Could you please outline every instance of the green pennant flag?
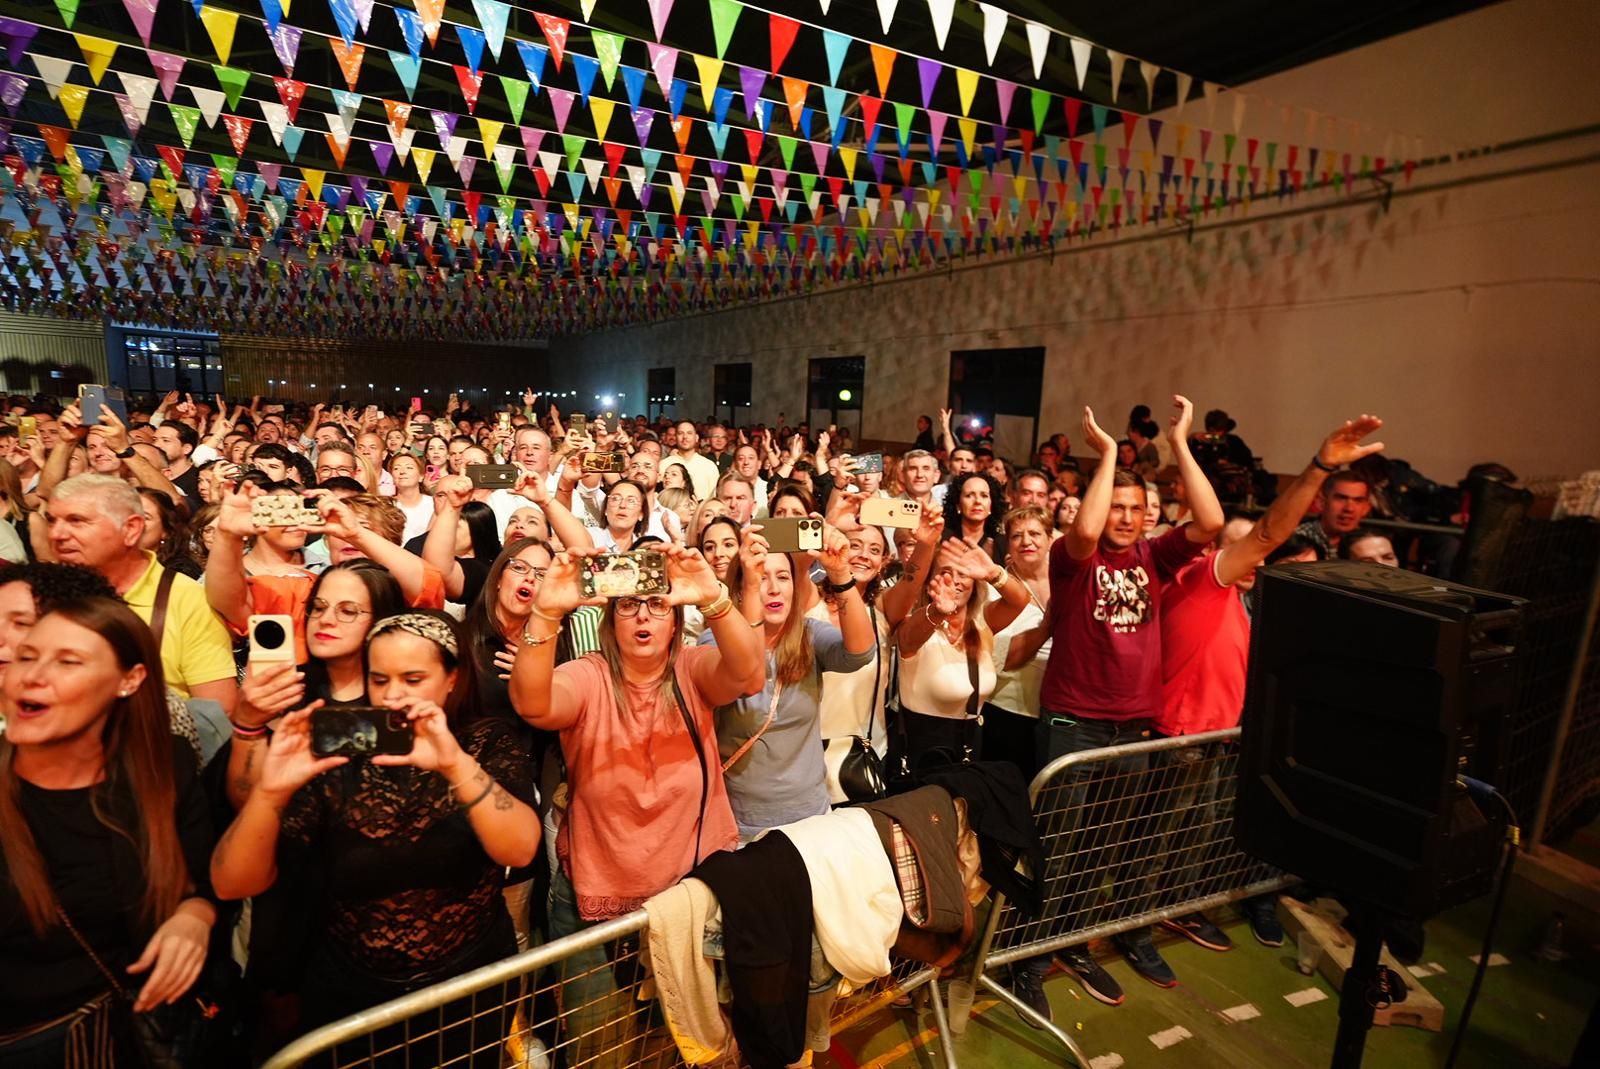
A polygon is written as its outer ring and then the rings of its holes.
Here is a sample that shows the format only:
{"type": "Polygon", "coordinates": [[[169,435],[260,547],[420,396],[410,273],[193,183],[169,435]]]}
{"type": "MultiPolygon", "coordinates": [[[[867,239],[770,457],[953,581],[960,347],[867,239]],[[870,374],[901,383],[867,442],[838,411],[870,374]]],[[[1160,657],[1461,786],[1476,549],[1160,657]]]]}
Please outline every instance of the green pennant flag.
{"type": "Polygon", "coordinates": [[[615,76],[620,64],[622,46],[624,38],[616,34],[592,29],[591,36],[595,55],[600,65],[601,73],[608,90],[613,89],[615,76]]]}
{"type": "Polygon", "coordinates": [[[730,196],[733,202],[735,216],[739,221],[743,221],[747,208],[748,204],[747,200],[738,194],[735,186],[735,191],[731,192],[730,196]]]}
{"type": "Polygon", "coordinates": [[[567,171],[572,172],[577,172],[577,163],[586,140],[584,137],[571,134],[563,134],[562,139],[566,155],[567,171]]]}
{"type": "Polygon", "coordinates": [[[213,69],[216,79],[226,95],[230,110],[237,110],[239,101],[249,79],[249,72],[244,70],[213,63],[213,69]]]}
{"type": "Polygon", "coordinates": [[[1035,88],[1030,90],[1033,121],[1033,129],[1036,134],[1042,132],[1042,125],[1047,113],[1051,97],[1049,92],[1035,88]]]}
{"type": "Polygon", "coordinates": [[[786,170],[793,170],[795,154],[797,147],[797,139],[787,135],[777,135],[781,156],[784,162],[786,170]]]}
{"type": "Polygon", "coordinates": [[[511,113],[513,123],[520,125],[530,87],[530,83],[525,80],[499,75],[499,79],[511,113]]]}
{"type": "Polygon", "coordinates": [[[168,102],[167,106],[179,133],[185,149],[189,148],[201,117],[201,113],[198,107],[177,104],[168,102]]]}
{"type": "Polygon", "coordinates": [[[515,165],[509,153],[502,154],[497,153],[494,158],[494,166],[503,191],[508,191],[515,165]]]}
{"type": "Polygon", "coordinates": [[[914,105],[899,102],[895,102],[896,123],[899,143],[903,145],[909,145],[911,128],[917,109],[914,105]]]}
{"type": "Polygon", "coordinates": [[[717,58],[724,58],[729,44],[734,27],[743,9],[743,5],[737,0],[709,0],[710,14],[714,32],[717,58]]]}
{"type": "Polygon", "coordinates": [[[703,216],[698,217],[703,229],[701,240],[702,244],[709,246],[712,241],[712,237],[714,233],[714,219],[710,216],[703,216]]]}
{"type": "Polygon", "coordinates": [[[801,173],[800,175],[803,197],[809,203],[817,181],[817,175],[809,173],[801,173]]]}
{"type": "Polygon", "coordinates": [[[223,187],[231,187],[238,162],[238,158],[214,153],[210,156],[217,171],[223,187]]]}
{"type": "Polygon", "coordinates": [[[56,0],[56,5],[65,27],[71,29],[79,6],[79,0],[56,0]]]}

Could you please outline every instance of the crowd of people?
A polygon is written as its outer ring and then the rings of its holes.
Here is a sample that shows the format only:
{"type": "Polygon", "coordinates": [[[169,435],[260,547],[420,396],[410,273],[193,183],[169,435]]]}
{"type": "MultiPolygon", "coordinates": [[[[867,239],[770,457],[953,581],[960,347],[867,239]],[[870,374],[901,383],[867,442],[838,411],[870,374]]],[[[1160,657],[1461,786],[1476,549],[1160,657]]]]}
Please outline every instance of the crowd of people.
{"type": "MultiPolygon", "coordinates": [[[[171,395],[123,414],[14,399],[0,434],[0,638],[5,720],[0,755],[0,1066],[111,1066],[141,1041],[137,1018],[202,995],[215,971],[242,968],[246,1032],[258,1052],[340,1017],[636,909],[721,853],[879,792],[862,758],[894,786],[957,762],[1009,762],[1025,781],[1064,753],[1236,726],[1243,702],[1252,585],[1260,565],[1337,557],[1397,566],[1395,546],[1363,523],[1376,501],[1364,464],[1382,450],[1369,415],[1336,425],[1264,509],[1230,513],[1221,499],[1256,498],[1249,453],[1221,411],[1194,431],[1192,403],[1175,395],[1165,428],[1142,405],[1114,435],[1085,407],[1077,443],[1058,433],[1017,459],[952,431],[950,413],[920,419],[912,448],[861,452],[838,429],[564,415],[529,393],[505,409],[290,405],[171,395]],[[319,755],[314,726],[333,709],[372,706],[393,710],[411,748],[362,760],[319,755]],[[661,573],[609,597],[595,576],[621,558],[661,573]],[[287,618],[286,651],[259,657],[252,623],[287,618]],[[774,548],[779,520],[811,520],[809,546],[774,548]],[[276,498],[292,519],[273,523],[262,501],[276,498]]],[[[1103,1003],[1123,1002],[1119,983],[1085,945],[1014,967],[1014,993],[1049,1020],[1043,981],[1054,960],[1103,1003]]],[[[1163,988],[1178,982],[1147,930],[1114,940],[1136,974],[1163,988]]],[[[1196,913],[1166,927],[1215,951],[1232,945],[1218,925],[1196,913]]],[[[1282,943],[1272,901],[1245,903],[1254,938],[1282,943]]],[[[1049,872],[1052,897],[1071,898],[1077,873],[1049,872]]]]}

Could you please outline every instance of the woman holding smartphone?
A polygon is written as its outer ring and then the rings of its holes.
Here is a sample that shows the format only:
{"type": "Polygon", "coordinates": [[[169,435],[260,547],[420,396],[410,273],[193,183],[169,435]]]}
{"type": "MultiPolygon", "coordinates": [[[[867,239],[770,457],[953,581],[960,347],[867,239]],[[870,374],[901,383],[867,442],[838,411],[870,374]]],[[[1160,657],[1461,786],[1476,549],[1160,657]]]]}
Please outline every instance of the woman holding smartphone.
{"type": "MultiPolygon", "coordinates": [[[[320,920],[300,991],[305,1029],[330,1021],[515,953],[515,937],[501,892],[505,869],[530,864],[540,840],[531,765],[510,723],[478,714],[471,657],[464,654],[457,624],[440,611],[410,611],[378,621],[367,636],[365,665],[369,701],[401,715],[412,737],[410,753],[379,755],[364,761],[315,753],[312,729],[321,701],[284,717],[273,735],[250,794],[212,856],[211,873],[219,897],[234,899],[260,894],[291,870],[318,870],[326,888],[321,908],[307,914],[320,920]]],[[[438,1034],[400,1046],[394,1058],[499,1067],[499,1044],[473,1044],[475,1004],[485,1012],[504,1003],[502,991],[489,991],[444,1007],[438,1034]]],[[[476,1018],[477,1035],[498,1026],[488,1017],[476,1018]]]]}

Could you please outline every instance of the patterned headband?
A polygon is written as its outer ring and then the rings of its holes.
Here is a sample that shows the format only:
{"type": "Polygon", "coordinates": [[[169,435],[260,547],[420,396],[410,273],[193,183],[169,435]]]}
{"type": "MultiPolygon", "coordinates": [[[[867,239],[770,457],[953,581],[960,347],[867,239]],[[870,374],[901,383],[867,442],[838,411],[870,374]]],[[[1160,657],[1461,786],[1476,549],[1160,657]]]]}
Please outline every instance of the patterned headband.
{"type": "Polygon", "coordinates": [[[406,613],[388,617],[378,621],[367,635],[366,642],[369,646],[373,639],[386,632],[399,630],[433,642],[447,651],[454,658],[459,656],[457,639],[451,628],[439,618],[424,613],[406,613]]]}

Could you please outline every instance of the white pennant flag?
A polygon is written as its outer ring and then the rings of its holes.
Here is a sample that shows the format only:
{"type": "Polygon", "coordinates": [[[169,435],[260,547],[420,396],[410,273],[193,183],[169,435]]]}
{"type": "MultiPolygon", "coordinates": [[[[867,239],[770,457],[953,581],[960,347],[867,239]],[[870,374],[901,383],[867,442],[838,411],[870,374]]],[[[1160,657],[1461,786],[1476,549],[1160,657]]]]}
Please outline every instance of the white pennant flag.
{"type": "Polygon", "coordinates": [[[408,128],[402,132],[400,136],[396,137],[392,128],[389,129],[390,139],[399,159],[402,164],[407,164],[416,132],[414,128],[408,128]]]}
{"type": "Polygon", "coordinates": [[[980,2],[979,6],[983,16],[983,38],[988,64],[993,64],[1008,21],[1008,13],[987,3],[980,2]]]}
{"type": "Polygon", "coordinates": [[[1157,64],[1141,60],[1139,66],[1147,88],[1147,110],[1153,110],[1154,83],[1161,69],[1157,64]]]}
{"type": "Polygon", "coordinates": [[[945,47],[953,16],[954,0],[927,0],[928,7],[932,18],[937,42],[941,52],[945,47]]]}
{"type": "Polygon", "coordinates": [[[594,9],[598,0],[581,0],[581,6],[583,17],[586,22],[590,20],[594,9]]]}
{"type": "Polygon", "coordinates": [[[1034,73],[1036,79],[1042,78],[1042,73],[1051,34],[1049,28],[1041,24],[1032,22],[1025,22],[1025,31],[1029,44],[1034,73]]]}
{"type": "Polygon", "coordinates": [[[1119,93],[1121,80],[1126,58],[1123,54],[1106,49],[1111,69],[1111,79],[1110,83],[1111,95],[1111,102],[1116,104],[1119,93]]]}
{"type": "Polygon", "coordinates": [[[1219,87],[1216,83],[1202,82],[1202,90],[1206,103],[1207,113],[1206,120],[1208,124],[1215,125],[1215,108],[1219,87]]]}
{"type": "Polygon", "coordinates": [[[625,165],[624,169],[627,173],[629,184],[633,191],[636,198],[642,197],[642,192],[645,182],[644,167],[637,165],[625,165]]]}
{"type": "Polygon", "coordinates": [[[828,14],[831,0],[819,0],[820,5],[822,12],[824,15],[828,14]]]}
{"type": "Polygon", "coordinates": [[[558,172],[561,155],[555,151],[543,150],[538,153],[540,168],[546,176],[547,180],[553,182],[558,172]]]}
{"type": "Polygon", "coordinates": [[[118,72],[125,92],[134,109],[140,124],[145,124],[158,83],[156,78],[134,75],[123,72],[118,72]]]}
{"type": "Polygon", "coordinates": [[[221,114],[221,109],[225,101],[225,94],[219,90],[190,86],[191,93],[202,114],[208,128],[214,128],[221,114]]]}
{"type": "Polygon", "coordinates": [[[327,113],[325,117],[329,131],[333,136],[336,142],[342,147],[347,145],[352,135],[352,124],[343,114],[327,113]]]}
{"type": "Polygon", "coordinates": [[[601,178],[602,169],[605,165],[605,161],[599,158],[583,157],[580,161],[586,173],[589,192],[593,193],[596,189],[601,178]]]}
{"type": "Polygon", "coordinates": [[[899,0],[877,0],[877,6],[884,34],[890,33],[892,22],[899,0]]]}
{"type": "Polygon", "coordinates": [[[466,138],[461,136],[451,136],[445,146],[446,153],[453,167],[459,168],[460,162],[464,155],[465,149],[468,143],[466,138]]]}
{"type": "Polygon", "coordinates": [[[422,229],[423,243],[430,246],[438,230],[439,221],[430,217],[423,224],[422,229]]]}
{"type": "Polygon", "coordinates": [[[1072,36],[1069,41],[1073,58],[1078,90],[1082,90],[1084,86],[1088,67],[1092,51],[1092,43],[1072,36]]]}
{"type": "Polygon", "coordinates": [[[66,82],[75,63],[69,60],[45,56],[32,57],[52,99],[57,99],[61,88],[66,82]]]}
{"type": "Polygon", "coordinates": [[[1177,78],[1178,86],[1177,111],[1180,115],[1192,88],[1192,76],[1182,72],[1177,72],[1177,78]]]}
{"type": "Polygon", "coordinates": [[[258,102],[273,138],[276,144],[282,145],[283,134],[288,124],[288,116],[286,107],[280,103],[262,100],[258,102]]]}

